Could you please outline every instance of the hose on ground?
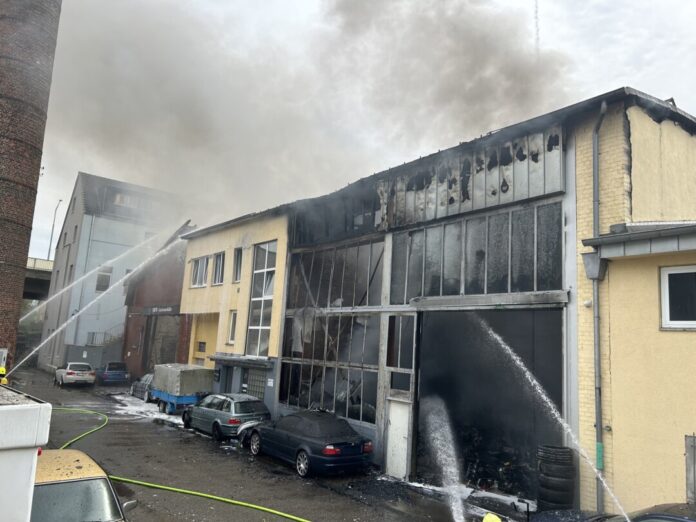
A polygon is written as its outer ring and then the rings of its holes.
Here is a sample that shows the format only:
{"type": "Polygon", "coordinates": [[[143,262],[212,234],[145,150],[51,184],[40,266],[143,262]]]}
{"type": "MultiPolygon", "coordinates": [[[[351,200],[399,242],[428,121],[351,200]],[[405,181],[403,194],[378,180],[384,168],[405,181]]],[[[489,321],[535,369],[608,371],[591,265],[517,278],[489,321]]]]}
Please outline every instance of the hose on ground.
{"type": "MultiPolygon", "coordinates": [[[[151,488],[199,497],[264,512],[298,522],[311,522],[308,520],[266,507],[246,502],[196,491],[137,480],[118,476],[108,475],[110,480],[151,488]]],[[[102,424],[79,435],[70,440],[61,446],[60,449],[65,449],[75,443],[91,434],[104,428],[108,423],[109,417],[103,413],[92,410],[76,408],[54,407],[55,411],[74,413],[92,414],[98,416],[103,419],[102,424]]]]}

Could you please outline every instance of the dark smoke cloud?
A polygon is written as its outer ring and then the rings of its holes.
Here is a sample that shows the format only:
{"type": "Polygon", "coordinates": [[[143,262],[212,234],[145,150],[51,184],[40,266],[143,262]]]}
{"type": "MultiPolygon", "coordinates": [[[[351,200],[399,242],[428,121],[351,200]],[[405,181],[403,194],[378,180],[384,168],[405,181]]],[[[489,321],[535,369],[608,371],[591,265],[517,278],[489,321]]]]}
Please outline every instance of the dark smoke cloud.
{"type": "MultiPolygon", "coordinates": [[[[379,2],[340,0],[327,4],[294,4],[291,9],[308,10],[308,16],[290,20],[291,30],[275,31],[282,15],[265,24],[263,14],[239,2],[214,3],[128,0],[106,2],[64,0],[51,97],[44,160],[54,191],[69,192],[78,170],[157,187],[185,195],[192,204],[181,212],[203,225],[294,199],[332,191],[354,180],[563,104],[569,95],[563,90],[564,56],[544,51],[535,56],[530,12],[497,9],[484,2],[458,1],[379,2]]],[[[42,226],[49,225],[53,207],[36,209],[42,226]]],[[[263,9],[281,8],[280,1],[263,9]]]]}

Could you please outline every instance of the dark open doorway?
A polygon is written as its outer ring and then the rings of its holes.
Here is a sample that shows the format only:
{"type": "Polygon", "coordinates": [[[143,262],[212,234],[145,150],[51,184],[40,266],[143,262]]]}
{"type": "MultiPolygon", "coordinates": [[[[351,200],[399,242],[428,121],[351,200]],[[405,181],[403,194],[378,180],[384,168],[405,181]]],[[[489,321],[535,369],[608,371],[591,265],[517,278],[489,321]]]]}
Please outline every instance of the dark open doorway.
{"type": "Polygon", "coordinates": [[[536,449],[541,444],[561,445],[561,432],[528,387],[519,372],[485,329],[482,319],[514,349],[560,410],[562,406],[563,373],[562,338],[562,311],[557,309],[544,310],[427,312],[422,315],[419,356],[419,399],[417,465],[418,479],[432,483],[439,483],[440,477],[431,455],[424,421],[427,411],[422,399],[438,396],[445,402],[451,421],[462,480],[477,487],[497,489],[501,492],[535,498],[537,488],[536,469],[536,449]]]}

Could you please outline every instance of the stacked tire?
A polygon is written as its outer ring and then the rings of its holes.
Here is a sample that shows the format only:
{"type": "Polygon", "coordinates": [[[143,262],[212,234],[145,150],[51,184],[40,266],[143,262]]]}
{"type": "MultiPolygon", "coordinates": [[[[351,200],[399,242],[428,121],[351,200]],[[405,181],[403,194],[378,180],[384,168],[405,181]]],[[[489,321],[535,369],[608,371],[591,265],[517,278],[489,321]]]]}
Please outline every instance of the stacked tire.
{"type": "Polygon", "coordinates": [[[570,448],[553,446],[539,446],[537,453],[539,468],[539,486],[537,502],[537,512],[546,511],[572,509],[574,505],[576,485],[576,470],[573,452],[570,448]]]}

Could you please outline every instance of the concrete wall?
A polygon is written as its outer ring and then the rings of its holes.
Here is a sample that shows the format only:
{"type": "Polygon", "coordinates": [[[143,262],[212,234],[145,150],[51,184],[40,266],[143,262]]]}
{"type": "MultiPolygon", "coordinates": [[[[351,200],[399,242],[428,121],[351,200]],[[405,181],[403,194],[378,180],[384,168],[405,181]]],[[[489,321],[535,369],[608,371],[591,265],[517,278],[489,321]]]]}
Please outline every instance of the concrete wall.
{"type": "Polygon", "coordinates": [[[671,120],[665,120],[660,123],[655,121],[639,107],[630,107],[627,111],[630,128],[632,167],[631,177],[632,183],[632,221],[663,221],[696,220],[696,138],[684,130],[671,120]]]}
{"type": "Polygon", "coordinates": [[[611,358],[611,395],[612,400],[613,478],[616,494],[627,510],[668,502],[686,502],[685,435],[696,433],[696,382],[693,371],[696,366],[696,331],[673,331],[660,329],[660,267],[696,264],[696,252],[668,255],[618,259],[611,262],[608,272],[609,291],[605,303],[611,310],[609,343],[604,348],[611,358]]]}
{"type": "MultiPolygon", "coordinates": [[[[600,233],[608,233],[611,224],[628,222],[630,209],[630,164],[623,104],[617,104],[609,107],[599,135],[600,161],[600,233]]],[[[595,436],[593,314],[592,307],[582,306],[592,300],[592,282],[586,278],[581,256],[577,257],[578,280],[577,284],[578,320],[578,384],[579,434],[581,444],[591,456],[595,457],[595,436]]],[[[580,240],[592,237],[592,131],[598,115],[591,115],[574,128],[576,169],[577,217],[577,254],[593,250],[583,246],[580,240]]],[[[607,303],[608,293],[606,281],[600,284],[601,322],[602,365],[604,394],[603,399],[603,414],[605,424],[611,424],[612,406],[611,369],[608,350],[610,315],[610,308],[607,303]]],[[[590,468],[584,464],[580,471],[580,502],[583,509],[596,509],[595,477],[590,468]]],[[[605,433],[605,474],[610,484],[614,484],[613,438],[611,433],[605,433]]],[[[609,500],[606,508],[610,508],[609,500]]]]}
{"type": "MultiPolygon", "coordinates": [[[[189,240],[187,247],[181,304],[181,314],[201,314],[214,313],[220,315],[215,340],[210,345],[211,354],[217,352],[239,354],[244,354],[247,328],[252,276],[254,245],[277,239],[276,271],[273,292],[274,298],[272,314],[268,357],[277,357],[281,340],[281,330],[287,254],[287,218],[283,216],[257,219],[189,240]],[[206,286],[202,288],[191,288],[192,259],[202,256],[210,256],[206,286]],[[222,285],[211,286],[214,267],[213,254],[225,251],[224,281],[222,285]],[[234,248],[243,247],[242,275],[240,282],[233,282],[234,248]],[[230,310],[237,310],[236,335],[234,343],[230,343],[228,339],[230,310]]],[[[194,351],[195,337],[192,333],[191,342],[194,351]]]]}

